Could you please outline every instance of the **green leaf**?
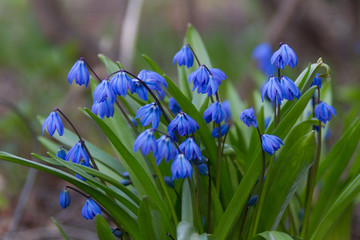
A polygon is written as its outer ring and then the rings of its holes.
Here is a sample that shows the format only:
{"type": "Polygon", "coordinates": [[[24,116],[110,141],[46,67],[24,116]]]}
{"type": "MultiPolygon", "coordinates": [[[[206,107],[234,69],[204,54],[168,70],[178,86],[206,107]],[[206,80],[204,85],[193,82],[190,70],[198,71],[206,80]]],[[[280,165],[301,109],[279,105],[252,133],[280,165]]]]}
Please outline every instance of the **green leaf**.
{"type": "Polygon", "coordinates": [[[106,68],[108,72],[108,74],[112,73],[116,71],[120,70],[119,66],[113,61],[109,59],[109,58],[102,54],[98,54],[99,59],[102,61],[106,68]]]}
{"type": "Polygon", "coordinates": [[[55,218],[51,217],[50,217],[52,221],[56,226],[65,240],[69,240],[68,236],[66,234],[62,228],[56,220],[55,218]]]}
{"type": "Polygon", "coordinates": [[[283,232],[273,231],[267,231],[262,233],[261,233],[256,236],[260,236],[260,237],[257,237],[259,240],[260,238],[261,237],[261,239],[272,240],[292,240],[294,239],[287,234],[283,232]]]}
{"type": "Polygon", "coordinates": [[[187,222],[191,224],[193,224],[193,208],[190,189],[189,183],[187,178],[185,180],[182,187],[182,206],[181,210],[182,216],[181,220],[187,222]]]}
{"type": "Polygon", "coordinates": [[[96,226],[97,234],[100,240],[101,239],[112,240],[112,239],[115,240],[115,238],[112,233],[111,229],[108,223],[102,216],[98,214],[96,217],[96,226]]]}

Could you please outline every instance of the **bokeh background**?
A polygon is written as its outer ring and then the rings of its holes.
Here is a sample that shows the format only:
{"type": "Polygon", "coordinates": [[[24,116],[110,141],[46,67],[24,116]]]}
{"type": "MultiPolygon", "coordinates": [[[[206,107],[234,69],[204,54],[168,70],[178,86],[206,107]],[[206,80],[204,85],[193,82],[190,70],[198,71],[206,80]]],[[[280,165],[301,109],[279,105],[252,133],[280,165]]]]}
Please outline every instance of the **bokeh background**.
{"type": "MultiPolygon", "coordinates": [[[[83,106],[90,107],[92,103],[89,89],[68,85],[66,77],[73,63],[81,56],[85,57],[100,76],[105,76],[105,70],[96,55],[100,52],[114,60],[118,60],[129,69],[136,73],[147,66],[141,54],[150,56],[171,76],[176,76],[176,67],[172,66],[173,55],[181,48],[188,23],[193,24],[201,34],[214,66],[223,70],[236,87],[242,99],[251,105],[252,91],[258,89],[265,76],[260,75],[251,56],[254,47],[263,42],[269,42],[276,50],[280,41],[288,43],[297,53],[299,61],[298,67],[288,73],[295,78],[309,63],[315,63],[320,56],[331,68],[331,76],[334,89],[333,104],[339,113],[333,125],[333,138],[337,137],[337,130],[360,112],[360,68],[359,1],[355,0],[219,0],[80,0],[0,0],[0,149],[27,158],[31,158],[30,152],[47,153],[36,141],[36,136],[41,134],[41,128],[36,115],[46,116],[56,106],[61,107],[81,127],[80,132],[93,142],[103,146],[105,138],[99,134],[97,127],[77,109],[83,106]]],[[[61,239],[60,234],[50,219],[51,215],[61,224],[72,239],[96,239],[94,222],[84,220],[80,214],[84,199],[73,194],[71,207],[63,212],[58,203],[58,195],[66,183],[47,174],[31,172],[26,168],[0,161],[0,239],[61,239]],[[33,180],[35,184],[25,187],[30,193],[29,198],[20,197],[25,185],[33,180]],[[23,212],[19,206],[19,199],[27,200],[23,212]],[[9,228],[15,234],[9,234],[9,228]]],[[[360,239],[359,224],[359,207],[354,213],[352,232],[353,239],[360,239]]]]}

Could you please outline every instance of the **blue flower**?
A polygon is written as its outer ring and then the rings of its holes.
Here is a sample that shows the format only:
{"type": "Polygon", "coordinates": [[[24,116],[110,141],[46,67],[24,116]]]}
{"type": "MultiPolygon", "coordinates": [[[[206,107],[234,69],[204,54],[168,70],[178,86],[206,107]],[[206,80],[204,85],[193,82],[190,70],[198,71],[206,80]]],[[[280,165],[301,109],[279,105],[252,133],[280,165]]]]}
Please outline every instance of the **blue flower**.
{"type": "Polygon", "coordinates": [[[319,73],[316,73],[316,75],[310,87],[315,86],[320,89],[322,85],[322,81],[320,76],[319,78],[319,73]]]}
{"type": "Polygon", "coordinates": [[[226,116],[225,117],[225,121],[227,122],[232,117],[231,112],[230,102],[228,100],[224,100],[223,102],[222,100],[222,107],[225,112],[226,116]]]}
{"type": "Polygon", "coordinates": [[[84,149],[80,141],[79,141],[74,144],[74,145],[68,152],[65,159],[67,161],[71,161],[78,164],[81,162],[82,159],[85,163],[85,164],[89,165],[89,157],[88,155],[84,149]]]}
{"type": "MultiPolygon", "coordinates": [[[[217,93],[218,87],[219,86],[216,80],[213,76],[214,75],[210,75],[209,78],[209,79],[208,83],[204,89],[204,90],[201,91],[201,93],[206,93],[209,95],[207,96],[215,95],[217,93]]],[[[198,93],[199,91],[200,87],[199,89],[198,87],[198,93]]]]}
{"type": "Polygon", "coordinates": [[[193,92],[197,87],[197,92],[203,94],[207,93],[209,95],[208,96],[216,94],[218,87],[221,83],[223,80],[227,78],[225,74],[225,73],[218,69],[214,68],[207,69],[205,65],[201,65],[197,70],[190,74],[188,79],[189,83],[193,82],[193,92]]]}
{"type": "Polygon", "coordinates": [[[227,115],[223,108],[222,107],[221,102],[220,104],[217,100],[216,102],[212,103],[205,111],[203,115],[203,119],[208,123],[211,121],[213,121],[218,124],[221,123],[226,116],[227,115]]]}
{"type": "Polygon", "coordinates": [[[203,163],[199,164],[199,173],[205,176],[209,175],[208,174],[208,167],[206,163],[203,163]]]}
{"type": "Polygon", "coordinates": [[[142,154],[147,155],[151,149],[156,157],[157,151],[157,147],[156,140],[154,136],[154,129],[147,129],[138,136],[134,143],[134,146],[133,151],[136,152],[140,147],[141,149],[142,154]]]}
{"type": "Polygon", "coordinates": [[[143,126],[146,126],[150,124],[151,121],[152,125],[152,128],[156,129],[158,126],[160,121],[161,111],[159,107],[156,102],[154,102],[141,107],[138,111],[135,117],[135,119],[140,118],[141,116],[140,121],[143,126]]]}
{"type": "Polygon", "coordinates": [[[215,68],[211,68],[209,69],[212,74],[212,75],[219,86],[221,84],[223,80],[227,79],[227,77],[224,72],[219,69],[215,68]]]}
{"type": "MultiPolygon", "coordinates": [[[[86,179],[80,175],[79,174],[75,174],[75,178],[76,177],[81,180],[84,181],[86,181],[86,179]]],[[[80,163],[83,167],[84,166],[91,168],[91,166],[85,162],[84,161],[80,163]]]]}
{"type": "Polygon", "coordinates": [[[116,237],[120,239],[122,239],[123,238],[123,234],[120,230],[119,228],[111,228],[112,234],[116,237]]]}
{"type": "MultiPolygon", "coordinates": [[[[222,124],[220,127],[220,135],[221,137],[225,135],[228,132],[229,126],[228,124],[222,124]]],[[[218,126],[216,127],[212,130],[212,136],[215,138],[219,138],[219,128],[218,126]]]]}
{"type": "Polygon", "coordinates": [[[293,68],[297,65],[298,60],[296,55],[294,51],[286,44],[282,43],[280,43],[280,48],[272,55],[271,59],[271,63],[277,67],[277,68],[284,69],[285,65],[289,65],[292,69],[293,68]]]}
{"type": "Polygon", "coordinates": [[[60,117],[56,111],[54,111],[49,114],[49,115],[45,120],[42,127],[42,135],[44,135],[44,133],[45,127],[52,137],[55,132],[56,129],[61,137],[62,136],[64,131],[64,129],[62,121],[60,117]]]}
{"type": "Polygon", "coordinates": [[[248,202],[248,206],[250,207],[255,205],[258,199],[258,195],[255,195],[251,197],[248,202]]]}
{"type": "Polygon", "coordinates": [[[184,142],[179,145],[179,148],[188,160],[197,159],[201,159],[201,153],[200,149],[196,143],[193,138],[187,138],[184,142]]]}
{"type": "Polygon", "coordinates": [[[336,112],[335,108],[330,105],[329,105],[325,102],[320,102],[315,108],[315,114],[316,118],[325,124],[326,124],[327,120],[328,122],[332,117],[332,115],[336,117],[336,112]]]}
{"type": "Polygon", "coordinates": [[[105,101],[99,102],[94,102],[93,106],[92,107],[92,112],[97,115],[102,119],[106,116],[107,118],[112,117],[113,117],[114,113],[114,107],[113,103],[112,103],[107,99],[103,100],[105,101]]]}
{"type": "Polygon", "coordinates": [[[62,190],[59,197],[59,201],[60,205],[62,208],[63,209],[67,208],[70,204],[71,201],[69,192],[66,188],[62,190]]]}
{"type": "Polygon", "coordinates": [[[107,80],[102,80],[96,87],[93,94],[93,98],[94,102],[98,102],[99,103],[105,101],[106,99],[108,100],[112,103],[114,103],[116,99],[116,95],[109,81],[107,80]]]}
{"type": "Polygon", "coordinates": [[[135,88],[133,80],[123,71],[121,71],[115,75],[110,81],[111,86],[115,93],[116,94],[120,96],[126,96],[127,94],[128,88],[132,94],[135,88]]]}
{"type": "Polygon", "coordinates": [[[82,60],[78,60],[73,66],[70,71],[67,78],[69,83],[69,85],[71,85],[74,79],[77,84],[81,86],[84,84],[86,88],[87,87],[89,82],[89,73],[86,67],[86,65],[84,61],[82,60]]]}
{"type": "Polygon", "coordinates": [[[262,142],[262,147],[264,151],[271,155],[272,155],[279,149],[281,145],[284,145],[283,141],[278,137],[274,135],[269,135],[265,134],[261,136],[262,142]]]}
{"type": "Polygon", "coordinates": [[[177,62],[179,66],[183,66],[181,65],[187,66],[187,68],[189,68],[193,66],[194,58],[193,54],[191,50],[187,44],[182,47],[182,49],[178,52],[177,52],[173,59],[173,66],[177,62]]]}
{"type": "Polygon", "coordinates": [[[256,128],[258,127],[258,125],[257,120],[255,116],[254,109],[252,108],[250,108],[243,111],[240,116],[240,120],[246,125],[249,127],[252,126],[256,128]]]}
{"type": "Polygon", "coordinates": [[[170,98],[169,101],[169,108],[172,112],[175,115],[181,111],[181,108],[180,107],[174,98],[170,98]]]}
{"type": "Polygon", "coordinates": [[[64,149],[60,147],[57,152],[56,155],[57,157],[63,159],[64,161],[66,157],[66,153],[64,149]]]}
{"type": "Polygon", "coordinates": [[[281,85],[277,77],[271,76],[268,82],[266,82],[262,90],[261,96],[262,98],[263,103],[264,101],[264,97],[265,95],[269,98],[271,102],[274,102],[276,97],[276,100],[280,103],[283,99],[283,90],[281,85]]]}
{"type": "Polygon", "coordinates": [[[204,65],[201,65],[198,69],[191,73],[188,78],[189,83],[193,82],[193,91],[199,86],[207,86],[209,79],[210,74],[209,72],[204,65]]]}
{"type": "Polygon", "coordinates": [[[175,188],[175,184],[174,179],[173,177],[165,176],[164,177],[164,181],[167,186],[171,188],[175,188]]]}
{"type": "MultiPolygon", "coordinates": [[[[142,70],[142,71],[146,71],[146,73],[147,77],[143,80],[146,82],[150,80],[153,80],[151,81],[155,82],[164,87],[167,88],[167,83],[164,77],[157,73],[149,70],[142,70]]],[[[140,75],[141,72],[138,74],[140,75]]],[[[141,79],[143,78],[138,77],[141,79]]]]}
{"type": "Polygon", "coordinates": [[[157,145],[157,149],[156,160],[157,165],[159,165],[162,159],[165,158],[166,162],[167,162],[175,157],[177,153],[177,150],[174,145],[170,137],[171,136],[163,135],[156,141],[157,145]]]}
{"type": "Polygon", "coordinates": [[[163,77],[157,73],[149,70],[143,70],[138,74],[138,78],[142,80],[151,90],[155,91],[159,94],[162,99],[165,97],[165,92],[162,86],[166,88],[167,88],[167,83],[164,77],[163,77]]]}
{"type": "Polygon", "coordinates": [[[187,177],[191,178],[192,176],[192,168],[191,164],[187,158],[183,155],[185,154],[178,154],[171,166],[171,168],[172,176],[176,179],[182,178],[183,179],[187,177]]]}
{"type": "Polygon", "coordinates": [[[270,44],[266,42],[264,42],[255,47],[255,48],[252,53],[252,58],[256,60],[257,66],[261,72],[262,71],[265,75],[269,76],[272,75],[275,71],[275,69],[270,60],[273,53],[273,52],[272,48],[270,44]]]}
{"type": "Polygon", "coordinates": [[[168,126],[168,133],[171,134],[176,130],[182,136],[184,136],[186,134],[188,135],[192,133],[195,133],[198,128],[199,130],[199,126],[194,119],[191,118],[188,114],[181,112],[170,122],[170,123],[168,126]]]}
{"type": "Polygon", "coordinates": [[[285,76],[282,76],[281,81],[281,85],[283,89],[283,98],[291,101],[295,98],[299,99],[300,95],[301,95],[300,91],[297,86],[292,80],[285,76]]]}
{"type": "Polygon", "coordinates": [[[148,94],[147,90],[143,84],[138,80],[137,79],[133,79],[134,87],[133,92],[137,93],[140,99],[147,101],[148,99],[148,94]]]}
{"type": "Polygon", "coordinates": [[[271,119],[271,117],[266,117],[264,120],[265,129],[267,129],[268,125],[269,126],[271,119]]]}
{"type": "Polygon", "coordinates": [[[82,209],[82,215],[86,220],[93,219],[97,214],[101,215],[101,210],[99,206],[95,201],[90,198],[85,202],[85,204],[82,209]]]}

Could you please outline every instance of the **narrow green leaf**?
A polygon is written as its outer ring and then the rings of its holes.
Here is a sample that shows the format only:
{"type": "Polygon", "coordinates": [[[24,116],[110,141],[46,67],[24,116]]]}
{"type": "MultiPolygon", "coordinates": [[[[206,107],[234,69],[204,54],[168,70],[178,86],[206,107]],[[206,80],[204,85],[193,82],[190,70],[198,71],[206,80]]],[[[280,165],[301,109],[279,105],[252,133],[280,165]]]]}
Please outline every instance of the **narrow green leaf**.
{"type": "Polygon", "coordinates": [[[193,217],[194,219],[193,212],[193,208],[191,196],[190,188],[189,184],[188,179],[185,179],[182,189],[182,208],[181,210],[182,216],[181,220],[184,221],[189,222],[187,223],[193,224],[193,217]]]}
{"type": "Polygon", "coordinates": [[[115,238],[112,233],[112,232],[108,223],[102,216],[98,214],[96,217],[96,226],[97,234],[99,238],[99,239],[114,240],[115,240],[115,238]]]}
{"type": "Polygon", "coordinates": [[[292,240],[294,239],[287,234],[283,232],[273,231],[267,231],[262,233],[261,233],[256,236],[260,236],[258,239],[261,237],[261,239],[272,240],[292,240]]]}
{"type": "Polygon", "coordinates": [[[66,234],[60,225],[56,220],[55,218],[51,217],[50,217],[52,221],[56,226],[65,240],[69,240],[68,236],[66,234]]]}
{"type": "Polygon", "coordinates": [[[113,61],[109,59],[109,58],[102,54],[98,54],[99,59],[102,61],[106,68],[108,72],[108,74],[112,73],[116,71],[120,70],[119,66],[113,61]]]}

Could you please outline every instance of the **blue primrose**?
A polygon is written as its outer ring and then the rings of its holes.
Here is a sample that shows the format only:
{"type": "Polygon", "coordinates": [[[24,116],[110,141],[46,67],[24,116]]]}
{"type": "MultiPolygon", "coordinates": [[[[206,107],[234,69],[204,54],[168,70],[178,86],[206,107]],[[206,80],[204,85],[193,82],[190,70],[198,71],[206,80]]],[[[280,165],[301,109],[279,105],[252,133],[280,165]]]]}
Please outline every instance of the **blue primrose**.
{"type": "Polygon", "coordinates": [[[116,99],[116,95],[109,81],[107,80],[102,80],[96,87],[93,94],[93,98],[94,102],[98,102],[99,103],[105,101],[106,99],[112,103],[114,103],[116,99]]]}
{"type": "Polygon", "coordinates": [[[218,87],[222,82],[224,80],[227,78],[224,72],[218,69],[214,68],[210,68],[209,70],[203,65],[201,65],[197,70],[190,74],[188,79],[189,83],[193,82],[193,92],[196,88],[198,93],[202,93],[203,94],[207,93],[209,95],[208,96],[216,94],[218,87]]]}
{"type": "Polygon", "coordinates": [[[199,173],[204,176],[207,176],[208,174],[208,167],[206,163],[203,163],[199,164],[199,173]]]}
{"type": "Polygon", "coordinates": [[[296,55],[292,48],[291,48],[287,45],[288,44],[280,43],[280,48],[275,52],[274,53],[271,58],[271,63],[277,67],[277,68],[284,69],[285,65],[289,65],[292,69],[293,68],[297,65],[298,60],[296,55]]]}
{"type": "Polygon", "coordinates": [[[100,102],[94,102],[92,106],[92,112],[97,115],[102,119],[106,116],[107,118],[112,117],[113,117],[114,113],[114,106],[112,102],[110,100],[106,99],[104,101],[100,102]]]}
{"type": "Polygon", "coordinates": [[[191,50],[187,44],[185,45],[184,45],[180,51],[176,53],[173,59],[173,65],[177,64],[175,63],[177,62],[179,66],[185,65],[188,69],[189,68],[193,66],[194,58],[193,54],[191,50]]]}
{"type": "Polygon", "coordinates": [[[45,120],[42,127],[42,134],[44,137],[44,131],[46,128],[49,133],[51,137],[54,134],[56,130],[57,130],[60,136],[62,136],[64,131],[64,129],[62,121],[60,117],[56,111],[54,111],[49,114],[49,115],[45,120]]]}
{"type": "Polygon", "coordinates": [[[70,204],[71,201],[69,192],[66,188],[62,190],[59,197],[59,201],[60,205],[62,208],[63,209],[67,208],[70,204]]]}
{"type": "Polygon", "coordinates": [[[208,123],[212,121],[213,121],[218,124],[221,123],[226,116],[227,115],[223,108],[222,109],[222,104],[217,101],[213,103],[205,110],[205,111],[203,115],[203,119],[208,123]]]}
{"type": "Polygon", "coordinates": [[[223,102],[222,100],[222,107],[225,112],[226,116],[225,117],[225,121],[227,122],[232,117],[231,112],[230,102],[228,100],[224,100],[223,102]]]}
{"type": "Polygon", "coordinates": [[[138,111],[135,117],[135,119],[140,118],[140,121],[143,126],[146,126],[152,123],[152,128],[156,129],[158,126],[160,121],[161,111],[159,107],[156,102],[154,102],[141,107],[138,111]]]}
{"type": "Polygon", "coordinates": [[[184,136],[185,134],[190,135],[191,133],[195,133],[198,128],[199,130],[199,126],[195,120],[193,119],[187,114],[183,112],[180,112],[170,123],[168,126],[168,133],[172,135],[175,130],[180,134],[178,135],[184,136]]]}
{"type": "Polygon", "coordinates": [[[253,107],[248,109],[247,109],[242,112],[240,116],[240,120],[246,125],[249,127],[252,126],[255,128],[259,127],[258,126],[258,123],[256,118],[255,115],[253,107]]]}
{"type": "Polygon", "coordinates": [[[319,73],[316,73],[316,75],[311,85],[310,86],[310,87],[315,86],[317,86],[317,88],[321,89],[322,83],[321,77],[319,77],[319,73]]]}
{"type": "Polygon", "coordinates": [[[101,210],[99,206],[95,201],[90,198],[85,202],[85,204],[82,209],[82,215],[86,220],[93,219],[97,214],[101,215],[101,210]]]}
{"type": "Polygon", "coordinates": [[[278,137],[274,135],[271,135],[265,134],[261,136],[262,143],[262,147],[264,151],[271,155],[272,155],[282,146],[280,145],[284,145],[283,141],[278,137]]]}
{"type": "Polygon", "coordinates": [[[142,154],[146,155],[152,150],[154,155],[156,156],[157,152],[157,147],[156,140],[154,136],[154,129],[147,129],[138,136],[135,141],[133,151],[136,152],[140,147],[141,149],[142,154]]]}
{"type": "Polygon", "coordinates": [[[74,144],[74,145],[68,152],[65,158],[66,161],[71,161],[77,164],[78,164],[83,160],[86,165],[89,165],[89,157],[85,150],[84,149],[80,141],[79,141],[74,144]]]}
{"type": "Polygon", "coordinates": [[[186,159],[185,155],[181,153],[182,154],[178,154],[171,166],[171,168],[172,176],[176,179],[182,178],[183,179],[187,177],[191,178],[192,176],[192,167],[190,161],[187,159],[186,159]]]}
{"type": "Polygon", "coordinates": [[[166,88],[167,88],[167,83],[164,77],[157,73],[149,70],[141,70],[137,77],[143,81],[151,90],[156,91],[161,98],[163,99],[165,96],[165,92],[162,86],[166,88]]]}
{"type": "MultiPolygon", "coordinates": [[[[221,137],[225,135],[228,132],[229,126],[228,124],[222,124],[220,127],[220,135],[221,137]]],[[[219,128],[218,126],[216,127],[212,130],[212,136],[215,138],[219,138],[219,128]]]]}
{"type": "Polygon", "coordinates": [[[193,138],[187,138],[184,142],[179,145],[179,148],[180,150],[185,156],[188,160],[197,159],[201,159],[201,153],[200,149],[196,143],[193,138]]]}
{"type": "Polygon", "coordinates": [[[86,67],[86,65],[84,61],[82,60],[78,60],[73,66],[70,71],[67,77],[70,86],[75,78],[75,84],[76,82],[80,86],[84,84],[86,88],[87,87],[89,82],[89,73],[86,67]]]}
{"type": "Polygon", "coordinates": [[[292,101],[294,98],[299,99],[300,95],[301,95],[300,91],[297,86],[292,80],[285,76],[282,76],[281,79],[281,85],[283,89],[283,95],[284,99],[286,99],[292,101]]]}
{"type": "Polygon", "coordinates": [[[181,109],[179,105],[174,98],[170,98],[169,101],[169,108],[174,115],[175,115],[181,111],[181,109]]]}
{"type": "Polygon", "coordinates": [[[136,94],[140,97],[139,98],[145,101],[149,100],[148,99],[148,94],[147,90],[143,84],[138,80],[137,79],[133,79],[134,87],[133,92],[138,93],[136,94]]]}
{"type": "Polygon", "coordinates": [[[129,89],[132,94],[135,88],[133,80],[123,71],[118,72],[115,76],[111,78],[110,83],[111,86],[115,93],[116,94],[120,96],[126,96],[129,89]]]}
{"type": "Polygon", "coordinates": [[[256,60],[257,65],[258,69],[268,76],[272,74],[274,74],[275,70],[274,66],[271,63],[271,57],[273,53],[273,52],[272,48],[270,44],[266,42],[260,44],[255,47],[252,53],[252,58],[256,60]]]}
{"type": "Polygon", "coordinates": [[[175,157],[177,153],[177,150],[174,145],[170,137],[171,136],[163,135],[156,141],[157,147],[157,154],[155,155],[156,159],[156,164],[159,165],[162,159],[165,158],[166,162],[167,162],[175,157]]]}
{"type": "Polygon", "coordinates": [[[274,102],[275,100],[275,98],[278,102],[282,102],[280,101],[283,100],[283,90],[281,85],[277,77],[272,76],[265,84],[262,90],[261,94],[262,102],[264,102],[264,97],[266,96],[271,100],[269,101],[274,102]]]}
{"type": "Polygon", "coordinates": [[[66,156],[66,153],[64,149],[60,147],[57,152],[56,154],[56,158],[57,157],[61,159],[65,160],[66,156]]]}
{"type": "Polygon", "coordinates": [[[336,118],[336,112],[335,108],[330,105],[329,105],[325,102],[320,102],[315,108],[315,114],[316,118],[325,124],[329,121],[331,120],[332,116],[335,116],[336,118]]]}

